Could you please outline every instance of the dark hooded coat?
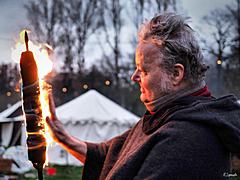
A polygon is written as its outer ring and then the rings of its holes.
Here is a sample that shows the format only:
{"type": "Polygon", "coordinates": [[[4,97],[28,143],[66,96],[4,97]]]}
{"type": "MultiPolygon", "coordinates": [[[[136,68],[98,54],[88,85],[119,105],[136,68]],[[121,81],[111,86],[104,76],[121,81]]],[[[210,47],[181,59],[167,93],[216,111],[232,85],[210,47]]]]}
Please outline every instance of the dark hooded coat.
{"type": "Polygon", "coordinates": [[[170,103],[153,114],[146,112],[143,117],[134,127],[123,134],[101,144],[87,143],[87,154],[83,174],[83,180],[89,179],[90,180],[99,179],[103,180],[108,179],[116,180],[121,179],[127,180],[128,179],[159,179],[164,180],[177,179],[182,180],[195,179],[206,179],[227,179],[229,174],[231,175],[230,152],[235,153],[240,153],[240,106],[234,96],[228,96],[217,99],[207,97],[191,96],[187,96],[178,99],[170,103]]]}

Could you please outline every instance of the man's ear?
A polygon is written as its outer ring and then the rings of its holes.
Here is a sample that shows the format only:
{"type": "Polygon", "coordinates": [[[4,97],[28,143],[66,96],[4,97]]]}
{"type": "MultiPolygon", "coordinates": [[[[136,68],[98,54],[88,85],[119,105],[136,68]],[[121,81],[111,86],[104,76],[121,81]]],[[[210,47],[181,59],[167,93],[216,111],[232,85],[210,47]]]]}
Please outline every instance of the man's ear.
{"type": "Polygon", "coordinates": [[[175,86],[179,85],[182,81],[184,77],[184,66],[182,64],[178,63],[174,65],[174,70],[172,78],[173,85],[175,86]]]}

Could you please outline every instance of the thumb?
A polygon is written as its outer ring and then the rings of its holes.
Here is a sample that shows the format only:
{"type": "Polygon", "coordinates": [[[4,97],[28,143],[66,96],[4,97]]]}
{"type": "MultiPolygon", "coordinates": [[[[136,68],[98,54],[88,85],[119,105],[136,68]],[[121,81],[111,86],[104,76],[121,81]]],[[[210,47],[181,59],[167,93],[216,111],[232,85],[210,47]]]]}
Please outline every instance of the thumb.
{"type": "Polygon", "coordinates": [[[57,118],[56,112],[55,105],[52,92],[49,92],[48,98],[49,100],[49,108],[51,115],[52,120],[58,119],[57,118]]]}
{"type": "Polygon", "coordinates": [[[49,127],[53,127],[53,123],[51,119],[47,116],[46,118],[46,122],[49,127]]]}
{"type": "Polygon", "coordinates": [[[50,119],[47,115],[46,120],[46,122],[49,124],[50,119]]]}

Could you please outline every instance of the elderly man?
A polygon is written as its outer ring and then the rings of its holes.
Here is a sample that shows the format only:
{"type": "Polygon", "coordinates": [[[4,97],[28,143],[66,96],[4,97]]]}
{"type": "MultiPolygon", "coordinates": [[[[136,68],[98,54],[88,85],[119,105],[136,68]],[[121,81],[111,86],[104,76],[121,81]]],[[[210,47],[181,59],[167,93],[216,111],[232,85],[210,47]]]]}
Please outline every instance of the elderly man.
{"type": "Polygon", "coordinates": [[[108,141],[97,144],[82,141],[75,138],[70,135],[63,129],[62,125],[55,115],[53,100],[51,99],[52,118],[46,118],[52,133],[53,138],[77,158],[84,163],[83,179],[185,179],[225,179],[231,175],[230,160],[230,152],[235,153],[240,153],[240,107],[234,96],[228,96],[218,99],[212,97],[204,81],[205,73],[207,68],[203,63],[203,57],[199,46],[193,35],[193,30],[186,24],[184,19],[180,16],[172,13],[166,13],[157,16],[144,24],[139,33],[139,40],[136,52],[136,69],[132,77],[133,81],[139,84],[141,93],[140,98],[145,105],[147,110],[145,114],[135,126],[124,133],[108,141]]]}

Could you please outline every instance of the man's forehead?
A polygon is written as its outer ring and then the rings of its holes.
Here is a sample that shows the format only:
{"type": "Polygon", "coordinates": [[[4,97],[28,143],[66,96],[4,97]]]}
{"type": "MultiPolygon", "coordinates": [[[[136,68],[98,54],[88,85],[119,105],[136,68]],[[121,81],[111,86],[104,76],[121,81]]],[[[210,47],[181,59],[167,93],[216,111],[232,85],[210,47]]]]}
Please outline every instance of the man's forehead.
{"type": "Polygon", "coordinates": [[[142,60],[144,64],[147,63],[145,64],[151,63],[155,60],[160,60],[159,58],[161,57],[160,54],[158,47],[157,47],[151,43],[147,42],[140,42],[137,46],[136,52],[136,56],[142,60]]]}

